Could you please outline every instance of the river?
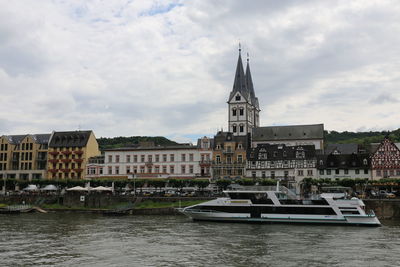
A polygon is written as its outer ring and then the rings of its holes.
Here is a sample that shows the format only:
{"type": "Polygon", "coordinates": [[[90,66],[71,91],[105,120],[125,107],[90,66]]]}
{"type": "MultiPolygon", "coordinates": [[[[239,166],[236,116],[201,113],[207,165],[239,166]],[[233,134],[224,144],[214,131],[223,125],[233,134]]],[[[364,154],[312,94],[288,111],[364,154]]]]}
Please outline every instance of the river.
{"type": "Polygon", "coordinates": [[[358,227],[268,224],[246,224],[203,222],[194,222],[183,216],[142,216],[108,217],[97,214],[93,214],[59,212],[44,214],[0,215],[0,266],[41,266],[45,265],[64,266],[398,266],[400,258],[400,221],[387,221],[383,227],[373,228],[358,227]]]}

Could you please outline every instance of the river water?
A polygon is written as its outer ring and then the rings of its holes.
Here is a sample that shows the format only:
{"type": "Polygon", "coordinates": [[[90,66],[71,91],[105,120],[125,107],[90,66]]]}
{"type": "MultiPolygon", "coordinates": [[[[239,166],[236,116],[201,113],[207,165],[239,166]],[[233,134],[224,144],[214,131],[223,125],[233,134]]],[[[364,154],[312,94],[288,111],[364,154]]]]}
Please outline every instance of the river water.
{"type": "Polygon", "coordinates": [[[268,224],[246,224],[203,222],[194,222],[183,216],[142,216],[108,217],[96,214],[70,213],[59,213],[42,214],[0,215],[0,266],[41,266],[45,265],[64,266],[399,266],[400,258],[400,221],[387,221],[383,227],[373,228],[337,226],[327,226],[268,224]]]}

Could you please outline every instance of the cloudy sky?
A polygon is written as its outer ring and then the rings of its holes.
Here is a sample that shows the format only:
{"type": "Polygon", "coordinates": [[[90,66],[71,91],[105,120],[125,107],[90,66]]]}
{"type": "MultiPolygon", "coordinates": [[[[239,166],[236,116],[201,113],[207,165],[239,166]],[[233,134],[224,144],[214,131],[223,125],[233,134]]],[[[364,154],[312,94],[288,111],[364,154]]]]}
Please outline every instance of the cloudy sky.
{"type": "Polygon", "coordinates": [[[218,129],[227,128],[227,98],[232,87],[240,39],[243,53],[249,53],[253,80],[261,109],[261,126],[278,125],[324,123],[327,130],[356,131],[396,129],[400,127],[400,1],[373,1],[292,1],[192,0],[183,1],[117,0],[97,1],[47,0],[15,1],[0,0],[0,134],[46,133],[55,130],[93,129],[97,137],[130,136],[136,135],[165,136],[178,141],[192,140],[200,136],[212,136],[218,129]]]}

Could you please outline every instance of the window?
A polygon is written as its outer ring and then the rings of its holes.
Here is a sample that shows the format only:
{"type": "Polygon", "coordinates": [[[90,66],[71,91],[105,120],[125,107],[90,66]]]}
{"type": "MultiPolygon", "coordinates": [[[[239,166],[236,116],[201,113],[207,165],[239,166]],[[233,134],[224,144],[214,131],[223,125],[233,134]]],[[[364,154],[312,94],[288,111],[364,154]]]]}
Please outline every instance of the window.
{"type": "Polygon", "coordinates": [[[235,134],[237,131],[237,126],[235,125],[232,126],[232,130],[235,134]]]}
{"type": "Polygon", "coordinates": [[[130,155],[126,155],[126,162],[128,162],[129,163],[131,158],[130,155]]]}
{"type": "Polygon", "coordinates": [[[181,157],[181,161],[184,161],[182,162],[186,161],[186,154],[182,154],[181,157]]]}
{"type": "Polygon", "coordinates": [[[170,173],[173,174],[174,174],[174,167],[172,164],[170,167],[170,173]]]}
{"type": "Polygon", "coordinates": [[[108,158],[108,162],[112,162],[112,155],[109,155],[108,158]]]}
{"type": "Polygon", "coordinates": [[[167,166],[162,166],[162,171],[163,173],[167,173],[167,166]]]}
{"type": "Polygon", "coordinates": [[[324,175],[324,170],[319,170],[319,174],[322,175],[324,175]]]}
{"type": "Polygon", "coordinates": [[[152,155],[148,155],[148,162],[152,162],[152,155]]]}
{"type": "Polygon", "coordinates": [[[344,172],[344,174],[349,174],[349,170],[347,169],[345,169],[344,172]]]}
{"type": "Polygon", "coordinates": [[[244,132],[244,126],[242,125],[240,125],[239,130],[240,132],[244,132]]]}
{"type": "Polygon", "coordinates": [[[126,166],[126,173],[129,174],[130,172],[130,166],[126,166]]]}
{"type": "Polygon", "coordinates": [[[243,156],[242,155],[238,155],[237,158],[238,163],[242,163],[243,161],[243,156]]]}
{"type": "Polygon", "coordinates": [[[339,174],[340,172],[339,168],[338,170],[337,168],[335,171],[335,174],[339,174]]]}
{"type": "Polygon", "coordinates": [[[216,158],[216,163],[221,163],[221,159],[219,155],[217,155],[216,158]]]}
{"type": "Polygon", "coordinates": [[[164,162],[168,161],[167,160],[167,154],[164,154],[162,155],[163,161],[164,162]]]}
{"type": "Polygon", "coordinates": [[[189,173],[192,174],[194,173],[194,169],[193,165],[189,165],[189,173]]]}
{"type": "Polygon", "coordinates": [[[260,172],[262,173],[262,178],[266,178],[266,172],[264,171],[260,172]]]}
{"type": "Polygon", "coordinates": [[[230,164],[232,163],[232,157],[231,156],[227,156],[227,163],[230,164]]]}
{"type": "Polygon", "coordinates": [[[110,166],[108,166],[108,174],[112,174],[112,167],[110,166]]]}
{"type": "Polygon", "coordinates": [[[135,162],[137,162],[137,157],[138,159],[137,155],[134,155],[133,158],[133,162],[137,163],[135,162]]]}
{"type": "Polygon", "coordinates": [[[119,174],[119,166],[115,166],[115,174],[119,174]]]}
{"type": "Polygon", "coordinates": [[[327,170],[326,172],[328,172],[325,174],[330,175],[331,175],[331,170],[327,170]]]}
{"type": "Polygon", "coordinates": [[[120,157],[119,155],[116,155],[116,163],[119,163],[120,157]]]}
{"type": "Polygon", "coordinates": [[[252,171],[252,178],[256,178],[256,171],[252,171]]]}
{"type": "Polygon", "coordinates": [[[141,162],[144,162],[145,160],[145,155],[141,155],[140,158],[141,156],[141,162]]]}
{"type": "Polygon", "coordinates": [[[189,154],[189,161],[194,161],[194,154],[189,154]]]}
{"type": "Polygon", "coordinates": [[[363,162],[364,165],[368,165],[368,163],[367,159],[364,159],[363,162]]]}
{"type": "Polygon", "coordinates": [[[302,170],[298,170],[298,176],[303,176],[304,175],[304,171],[302,170]]]}
{"type": "Polygon", "coordinates": [[[155,166],[155,173],[159,173],[160,171],[160,170],[159,166],[155,166]]]}
{"type": "Polygon", "coordinates": [[[313,170],[307,170],[307,175],[309,176],[313,176],[313,170]]]}
{"type": "Polygon", "coordinates": [[[236,101],[240,101],[241,99],[240,95],[236,95],[235,99],[236,101]]]}
{"type": "Polygon", "coordinates": [[[390,176],[394,176],[394,170],[390,170],[390,176]]]}
{"type": "Polygon", "coordinates": [[[369,170],[368,169],[364,169],[364,174],[368,174],[369,172],[369,170]]]}
{"type": "Polygon", "coordinates": [[[145,167],[144,166],[140,166],[140,173],[144,173],[145,171],[145,167]]]}
{"type": "Polygon", "coordinates": [[[377,170],[376,173],[377,176],[381,176],[382,174],[381,175],[381,170],[377,170]]]}
{"type": "Polygon", "coordinates": [[[271,171],[271,178],[274,179],[275,179],[275,171],[271,171]]]}
{"type": "Polygon", "coordinates": [[[236,116],[237,115],[236,108],[233,108],[232,111],[232,116],[236,116]]]}
{"type": "Polygon", "coordinates": [[[103,168],[99,168],[99,174],[102,175],[103,173],[103,168]]]}
{"type": "Polygon", "coordinates": [[[174,162],[174,154],[170,154],[170,161],[173,162],[174,162]]]}
{"type": "Polygon", "coordinates": [[[360,170],[358,169],[356,169],[355,172],[355,174],[360,174],[360,170]]]}
{"type": "Polygon", "coordinates": [[[159,155],[157,153],[155,156],[155,162],[159,162],[159,155]]]}
{"type": "Polygon", "coordinates": [[[242,116],[244,115],[244,110],[245,109],[241,108],[239,110],[239,115],[242,116]]]}

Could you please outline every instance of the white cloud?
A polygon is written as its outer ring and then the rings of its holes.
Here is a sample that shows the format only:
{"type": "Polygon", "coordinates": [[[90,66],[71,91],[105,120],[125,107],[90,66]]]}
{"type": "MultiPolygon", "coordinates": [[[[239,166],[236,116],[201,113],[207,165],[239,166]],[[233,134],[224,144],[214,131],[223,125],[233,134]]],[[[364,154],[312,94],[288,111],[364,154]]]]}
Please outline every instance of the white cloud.
{"type": "Polygon", "coordinates": [[[263,125],[310,123],[325,123],[325,128],[337,130],[380,129],[393,129],[399,127],[397,108],[399,92],[400,23],[398,19],[400,4],[394,1],[252,1],[156,1],[31,1],[0,2],[0,134],[48,132],[55,130],[93,129],[97,136],[163,135],[185,140],[198,136],[215,134],[216,129],[227,126],[227,108],[226,101],[232,86],[237,54],[237,42],[241,41],[245,52],[250,52],[251,66],[256,93],[262,107],[261,120],[263,125]]]}

